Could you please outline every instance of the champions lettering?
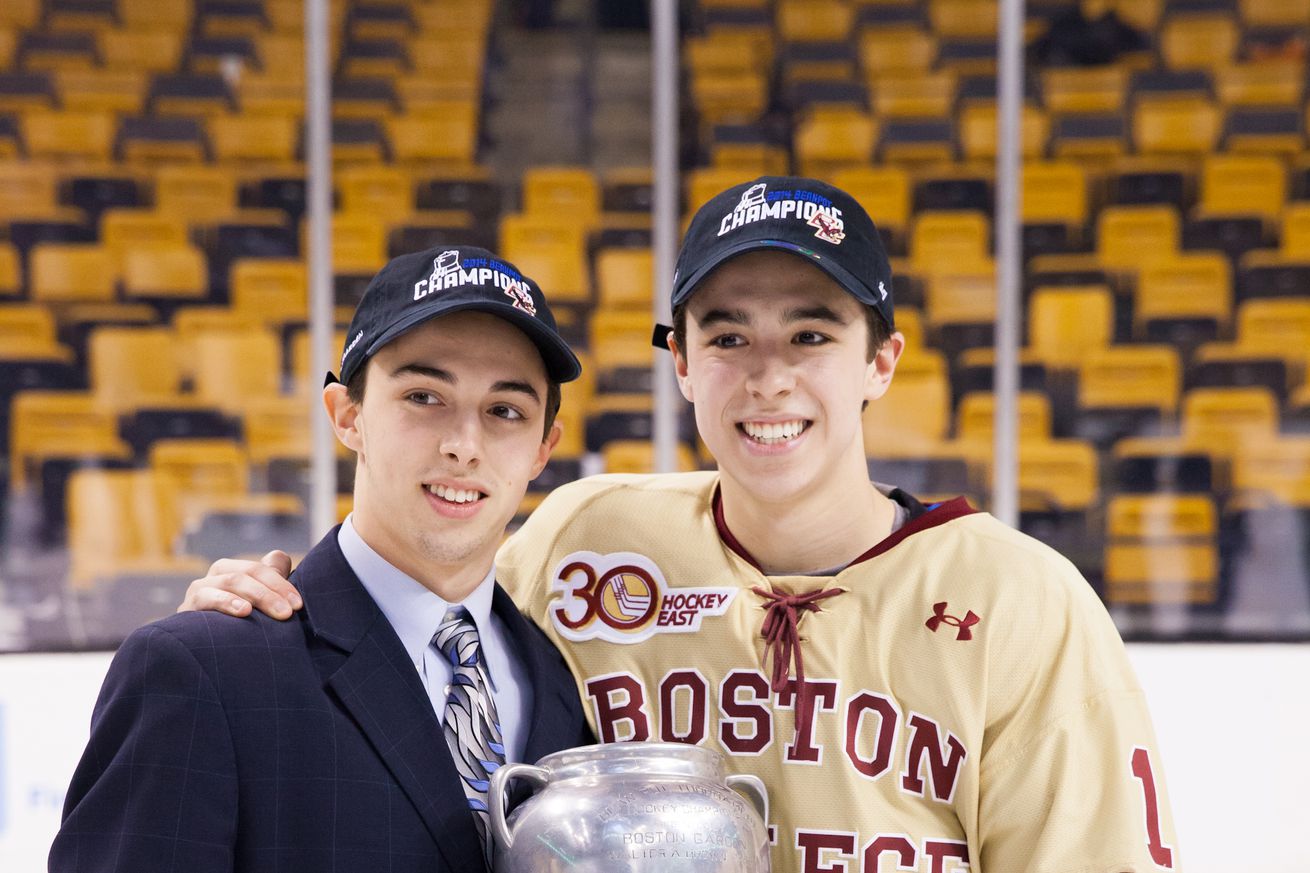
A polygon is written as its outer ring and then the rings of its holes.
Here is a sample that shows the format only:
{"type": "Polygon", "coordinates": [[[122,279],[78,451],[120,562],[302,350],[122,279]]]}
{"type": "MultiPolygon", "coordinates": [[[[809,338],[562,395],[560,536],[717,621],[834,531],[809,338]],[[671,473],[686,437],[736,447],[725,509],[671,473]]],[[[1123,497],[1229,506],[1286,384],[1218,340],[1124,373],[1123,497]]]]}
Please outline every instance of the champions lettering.
{"type": "Polygon", "coordinates": [[[512,293],[519,287],[520,279],[495,268],[483,266],[466,269],[457,266],[452,268],[435,270],[429,278],[417,281],[414,285],[414,300],[418,301],[430,294],[470,284],[490,285],[512,293]]]}
{"type": "Polygon", "coordinates": [[[769,219],[795,218],[801,221],[810,222],[816,214],[823,213],[840,222],[843,212],[827,201],[820,202],[807,192],[773,192],[774,195],[783,194],[793,194],[789,196],[772,198],[763,202],[743,203],[723,218],[717,235],[722,236],[739,227],[759,221],[769,219]]]}

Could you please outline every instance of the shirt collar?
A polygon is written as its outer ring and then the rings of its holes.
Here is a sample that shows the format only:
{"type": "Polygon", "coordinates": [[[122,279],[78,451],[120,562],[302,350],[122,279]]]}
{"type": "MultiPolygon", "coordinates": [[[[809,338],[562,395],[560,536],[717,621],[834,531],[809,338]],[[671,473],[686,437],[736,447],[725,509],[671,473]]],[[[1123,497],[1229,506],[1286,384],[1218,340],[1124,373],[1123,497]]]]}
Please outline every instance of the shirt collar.
{"type": "MultiPolygon", "coordinates": [[[[346,560],[395,631],[412,662],[418,665],[451,604],[390,563],[365,542],[353,525],[352,518],[348,515],[338,531],[338,543],[346,560]]],[[[486,576],[462,603],[484,636],[488,631],[494,589],[495,569],[493,564],[486,576]]]]}

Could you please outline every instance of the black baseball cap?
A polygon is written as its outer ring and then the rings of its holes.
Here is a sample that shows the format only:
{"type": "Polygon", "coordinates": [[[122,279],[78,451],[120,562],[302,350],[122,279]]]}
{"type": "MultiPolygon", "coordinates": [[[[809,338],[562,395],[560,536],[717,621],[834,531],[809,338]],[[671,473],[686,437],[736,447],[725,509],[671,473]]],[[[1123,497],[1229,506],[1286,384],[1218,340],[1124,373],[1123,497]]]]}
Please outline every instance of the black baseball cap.
{"type": "MultiPolygon", "coordinates": [[[[580,376],[581,364],[559,333],[553,316],[539,287],[510,263],[486,250],[468,246],[449,246],[400,256],[387,263],[372,279],[357,306],[348,330],[340,368],[339,382],[348,382],[380,348],[414,327],[430,319],[460,311],[481,311],[500,317],[522,330],[540,351],[549,378],[556,382],[569,382],[580,376]]],[[[328,373],[328,382],[337,381],[337,377],[328,373]]]]}
{"type": "Polygon", "coordinates": [[[831,185],[808,177],[765,176],[724,190],[699,209],[691,221],[677,260],[671,301],[674,308],[685,302],[704,278],[729,259],[749,251],[774,250],[791,252],[817,265],[860,302],[875,308],[890,326],[894,326],[891,270],[883,242],[868,213],[851,195],[831,185]]]}

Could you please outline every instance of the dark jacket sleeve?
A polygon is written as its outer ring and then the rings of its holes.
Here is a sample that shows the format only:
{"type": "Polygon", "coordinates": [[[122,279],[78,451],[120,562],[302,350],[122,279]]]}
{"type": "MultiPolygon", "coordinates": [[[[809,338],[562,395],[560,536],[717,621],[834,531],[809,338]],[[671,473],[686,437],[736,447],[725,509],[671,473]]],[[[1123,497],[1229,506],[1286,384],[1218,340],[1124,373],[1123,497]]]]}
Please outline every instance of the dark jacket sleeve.
{"type": "Polygon", "coordinates": [[[226,716],[215,686],[194,652],[167,630],[149,625],[131,634],[114,657],[93,712],[89,742],[74,774],[64,807],[62,825],[53,843],[49,859],[49,873],[153,873],[158,870],[203,873],[233,870],[237,809],[237,778],[234,751],[226,716]]]}

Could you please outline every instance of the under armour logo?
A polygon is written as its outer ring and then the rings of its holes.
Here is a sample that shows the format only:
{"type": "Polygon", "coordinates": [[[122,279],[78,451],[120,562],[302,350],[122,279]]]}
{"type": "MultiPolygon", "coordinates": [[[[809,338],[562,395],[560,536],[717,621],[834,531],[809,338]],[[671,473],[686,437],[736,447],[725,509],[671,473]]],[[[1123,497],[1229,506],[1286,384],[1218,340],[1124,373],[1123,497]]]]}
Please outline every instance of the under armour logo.
{"type": "Polygon", "coordinates": [[[934,615],[929,618],[925,624],[928,629],[935,632],[942,623],[957,628],[956,641],[972,640],[971,628],[980,622],[981,618],[972,611],[967,611],[963,619],[945,613],[948,605],[946,601],[933,604],[934,615]]]}

